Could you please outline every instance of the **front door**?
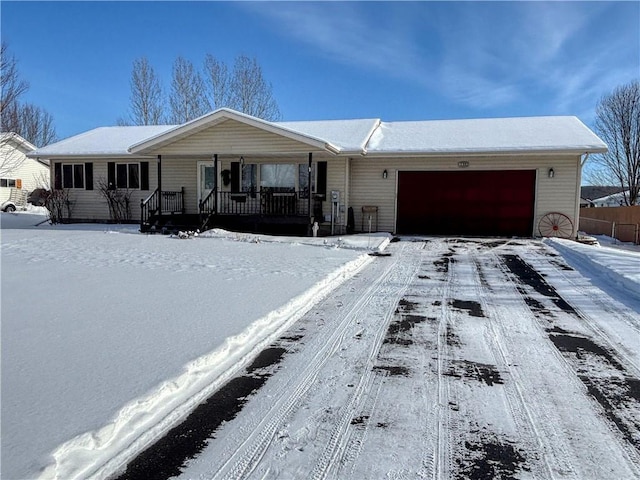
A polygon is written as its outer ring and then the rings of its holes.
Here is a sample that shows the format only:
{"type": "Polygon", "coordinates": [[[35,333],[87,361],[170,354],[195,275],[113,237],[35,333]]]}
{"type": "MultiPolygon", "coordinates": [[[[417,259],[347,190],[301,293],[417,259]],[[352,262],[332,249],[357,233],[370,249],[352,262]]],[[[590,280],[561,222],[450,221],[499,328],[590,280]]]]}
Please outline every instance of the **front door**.
{"type": "Polygon", "coordinates": [[[215,168],[213,162],[198,162],[198,204],[207,198],[207,197],[215,187],[215,168]]]}

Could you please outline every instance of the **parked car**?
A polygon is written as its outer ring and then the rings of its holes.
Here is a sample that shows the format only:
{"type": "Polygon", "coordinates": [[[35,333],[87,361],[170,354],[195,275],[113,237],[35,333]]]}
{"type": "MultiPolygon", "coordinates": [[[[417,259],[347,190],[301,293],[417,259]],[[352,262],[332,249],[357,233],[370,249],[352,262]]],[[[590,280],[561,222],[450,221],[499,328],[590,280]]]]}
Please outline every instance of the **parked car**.
{"type": "Polygon", "coordinates": [[[9,198],[0,205],[0,210],[7,212],[12,212],[16,211],[18,207],[23,208],[26,204],[27,198],[27,194],[24,190],[15,188],[11,188],[9,198]]]}

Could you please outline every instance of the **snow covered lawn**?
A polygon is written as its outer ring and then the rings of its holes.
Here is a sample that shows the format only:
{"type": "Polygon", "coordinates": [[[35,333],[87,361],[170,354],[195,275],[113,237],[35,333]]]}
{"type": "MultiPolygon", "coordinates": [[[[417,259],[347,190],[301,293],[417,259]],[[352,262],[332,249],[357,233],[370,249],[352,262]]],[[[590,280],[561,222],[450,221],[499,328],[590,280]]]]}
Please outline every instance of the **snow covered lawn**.
{"type": "Polygon", "coordinates": [[[366,249],[379,246],[388,236],[362,237],[349,241],[310,239],[282,242],[257,241],[261,237],[231,234],[185,240],[136,234],[136,227],[93,225],[31,227],[44,219],[37,215],[2,213],[2,226],[2,479],[32,478],[53,461],[51,454],[56,450],[60,479],[72,471],[84,477],[93,465],[76,465],[83,451],[108,458],[127,446],[146,430],[173,420],[192,402],[197,402],[247,362],[255,348],[269,342],[325,294],[370,260],[366,249]]]}
{"type": "MultiPolygon", "coordinates": [[[[2,214],[2,478],[106,478],[128,467],[122,478],[359,478],[569,478],[582,479],[640,477],[640,278],[640,253],[559,241],[456,239],[409,239],[386,246],[390,256],[371,257],[366,254],[387,244],[389,236],[359,236],[325,239],[272,238],[215,231],[189,240],[136,234],[135,228],[95,226],[32,227],[38,216],[2,214]],[[173,429],[200,403],[221,416],[214,392],[221,388],[236,397],[234,414],[221,419],[192,453],[155,455],[153,443],[163,437],[169,449],[179,447],[185,432],[173,429]],[[228,387],[253,384],[249,392],[228,387]]],[[[213,420],[197,420],[198,429],[213,420]]]]}

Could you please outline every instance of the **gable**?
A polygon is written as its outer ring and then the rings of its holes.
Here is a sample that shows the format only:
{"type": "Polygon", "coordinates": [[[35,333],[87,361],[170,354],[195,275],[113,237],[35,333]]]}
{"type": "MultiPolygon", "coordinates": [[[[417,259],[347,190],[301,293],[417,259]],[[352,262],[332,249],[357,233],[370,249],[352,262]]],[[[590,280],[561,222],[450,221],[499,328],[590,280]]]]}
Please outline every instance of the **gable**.
{"type": "Polygon", "coordinates": [[[227,119],[221,122],[169,143],[147,150],[145,154],[184,155],[241,154],[266,154],[289,153],[302,153],[320,150],[316,147],[231,119],[227,119]]]}

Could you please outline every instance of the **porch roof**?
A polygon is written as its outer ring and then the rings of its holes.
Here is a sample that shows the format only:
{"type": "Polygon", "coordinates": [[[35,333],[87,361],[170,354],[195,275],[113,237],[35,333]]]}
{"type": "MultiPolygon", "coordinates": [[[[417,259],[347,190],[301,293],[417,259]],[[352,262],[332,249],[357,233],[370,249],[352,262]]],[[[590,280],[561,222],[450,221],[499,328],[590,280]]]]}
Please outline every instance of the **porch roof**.
{"type": "Polygon", "coordinates": [[[309,145],[310,149],[324,150],[334,154],[342,153],[339,145],[335,145],[329,138],[316,136],[312,132],[291,128],[291,124],[271,122],[226,108],[221,108],[184,124],[172,128],[132,145],[128,150],[132,153],[147,154],[158,148],[189,136],[227,120],[233,120],[309,145]]]}

